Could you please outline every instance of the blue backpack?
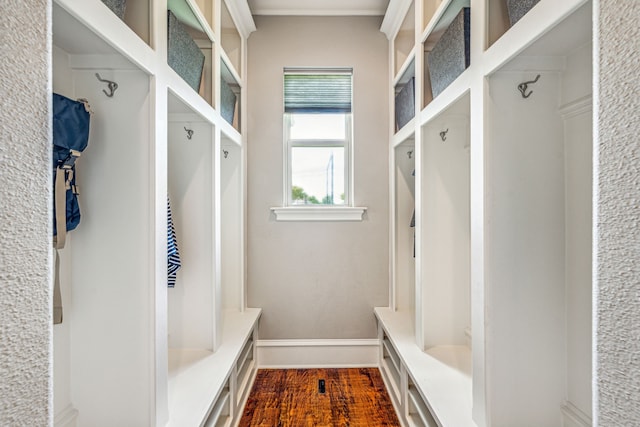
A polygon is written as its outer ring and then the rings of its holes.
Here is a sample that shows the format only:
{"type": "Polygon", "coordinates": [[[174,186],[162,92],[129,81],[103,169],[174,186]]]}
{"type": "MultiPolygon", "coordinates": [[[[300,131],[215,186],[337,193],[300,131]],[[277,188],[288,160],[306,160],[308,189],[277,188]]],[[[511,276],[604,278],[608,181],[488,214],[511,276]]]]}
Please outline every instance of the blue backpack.
{"type": "Polygon", "coordinates": [[[53,93],[53,168],[54,196],[54,221],[53,228],[55,249],[63,248],[66,240],[66,232],[75,229],[80,221],[80,211],[78,201],[78,192],[76,184],[75,163],[77,159],[88,144],[90,116],[90,107],[87,101],[83,99],[76,101],[55,93],[53,93]]]}
{"type": "Polygon", "coordinates": [[[53,98],[53,165],[54,200],[53,213],[53,228],[55,255],[55,276],[53,298],[53,324],[62,323],[63,314],[59,275],[60,261],[57,250],[65,246],[66,232],[76,228],[80,221],[80,211],[78,201],[78,192],[76,184],[75,164],[76,160],[87,146],[89,134],[89,126],[91,110],[87,101],[83,99],[76,101],[54,93],[53,98]]]}

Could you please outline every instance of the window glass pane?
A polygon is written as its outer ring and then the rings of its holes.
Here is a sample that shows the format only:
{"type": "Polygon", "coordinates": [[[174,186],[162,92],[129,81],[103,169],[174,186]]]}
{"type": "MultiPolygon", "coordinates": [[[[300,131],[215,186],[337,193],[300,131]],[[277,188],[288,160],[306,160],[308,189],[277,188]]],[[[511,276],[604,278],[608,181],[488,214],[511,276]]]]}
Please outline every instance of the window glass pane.
{"type": "Polygon", "coordinates": [[[346,136],[345,121],[345,114],[291,114],[291,118],[290,139],[335,139],[344,140],[346,136]]]}
{"type": "Polygon", "coordinates": [[[308,204],[345,205],[344,176],[344,147],[292,147],[292,205],[308,204]]]}

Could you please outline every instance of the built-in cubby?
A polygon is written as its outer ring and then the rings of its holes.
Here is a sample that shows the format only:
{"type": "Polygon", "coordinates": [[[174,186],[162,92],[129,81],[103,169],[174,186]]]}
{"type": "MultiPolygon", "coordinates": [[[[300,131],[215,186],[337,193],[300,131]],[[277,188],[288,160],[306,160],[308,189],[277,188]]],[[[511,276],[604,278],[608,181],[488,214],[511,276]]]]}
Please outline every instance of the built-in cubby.
{"type": "Polygon", "coordinates": [[[486,151],[487,219],[485,232],[488,237],[486,248],[487,289],[485,299],[493,321],[487,328],[487,380],[492,426],[523,424],[585,426],[591,424],[568,421],[575,416],[588,420],[591,413],[591,228],[592,148],[591,3],[587,3],[490,76],[488,80],[489,100],[487,120],[489,135],[486,151]]]}
{"type": "MultiPolygon", "coordinates": [[[[53,58],[53,91],[72,99],[86,98],[92,109],[89,143],[76,165],[76,181],[80,189],[81,224],[69,234],[67,245],[60,253],[61,261],[60,275],[64,302],[63,323],[54,327],[55,362],[54,409],[58,418],[77,420],[78,425],[98,426],[120,424],[125,417],[134,425],[149,425],[153,396],[150,391],[153,339],[148,332],[155,311],[149,297],[153,292],[153,252],[148,249],[153,233],[151,218],[155,207],[150,197],[152,161],[149,154],[155,148],[150,126],[152,95],[149,76],[105,43],[60,6],[53,5],[54,35],[53,58]],[[108,86],[97,77],[117,82],[118,88],[110,98],[108,86]],[[73,37],[60,29],[73,32],[73,37]]],[[[104,5],[95,3],[94,7],[100,11],[104,5]]]]}
{"type": "Polygon", "coordinates": [[[396,75],[400,72],[413,51],[415,42],[415,5],[413,0],[393,41],[393,46],[394,74],[396,75]]]}
{"type": "MultiPolygon", "coordinates": [[[[470,0],[457,0],[439,1],[435,0],[439,7],[432,11],[431,21],[426,24],[425,32],[422,36],[423,68],[422,103],[422,108],[426,107],[435,97],[432,86],[432,77],[429,64],[430,60],[429,55],[449,26],[460,12],[465,8],[470,8],[470,0]]],[[[464,62],[465,50],[453,49],[450,54],[461,56],[455,60],[449,60],[456,62],[464,62]]],[[[454,81],[458,76],[452,77],[448,73],[445,75],[437,75],[439,79],[448,79],[454,81]]],[[[454,99],[448,99],[447,103],[452,101],[454,99]]],[[[454,97],[460,96],[457,93],[454,97]]]]}
{"type": "MultiPolygon", "coordinates": [[[[200,95],[168,65],[167,10],[153,10],[148,1],[129,1],[123,21],[99,0],[56,0],[53,5],[53,91],[71,98],[86,98],[92,109],[90,142],[77,164],[82,222],[69,235],[66,248],[59,252],[64,315],[62,324],[54,326],[54,423],[55,427],[132,425],[137,426],[233,425],[255,376],[255,345],[260,309],[247,308],[244,287],[244,185],[243,136],[220,115],[217,90],[221,64],[228,59],[213,31],[224,1],[170,0],[167,4],[206,57],[200,95]],[[168,198],[181,262],[174,287],[169,289],[167,276],[168,198]]],[[[245,45],[250,15],[238,20],[239,7],[226,11],[234,22],[239,22],[240,46],[245,45]]],[[[234,69],[225,71],[238,88],[244,83],[234,69]]],[[[240,91],[233,107],[236,119],[241,115],[240,91]]],[[[246,52],[242,49],[234,53],[242,65],[246,52]]]]}
{"type": "Polygon", "coordinates": [[[415,161],[416,155],[414,138],[410,138],[397,145],[394,149],[395,168],[394,175],[395,198],[394,221],[394,280],[395,284],[393,293],[391,297],[396,310],[414,312],[415,308],[415,189],[415,161]]]}
{"type": "Polygon", "coordinates": [[[216,12],[215,10],[216,2],[204,0],[193,0],[197,6],[198,9],[202,15],[205,19],[209,27],[215,32],[215,24],[216,12]]]}
{"type": "Polygon", "coordinates": [[[409,375],[408,380],[406,415],[408,423],[412,427],[439,427],[427,405],[426,401],[420,393],[420,391],[411,377],[409,375]]]}
{"type": "MultiPolygon", "coordinates": [[[[111,11],[113,16],[115,16],[119,19],[137,35],[142,40],[148,45],[150,45],[151,36],[150,23],[150,2],[147,0],[137,0],[122,3],[121,9],[117,9],[118,14],[115,13],[116,11],[111,11]],[[125,12],[120,17],[119,14],[121,11],[125,12]]],[[[101,3],[98,10],[102,9],[102,13],[105,15],[111,15],[102,7],[109,9],[104,3],[101,3]]],[[[106,3],[115,4],[119,3],[112,1],[106,3]]],[[[111,16],[106,19],[112,19],[111,16]]]]}
{"type": "MultiPolygon", "coordinates": [[[[505,33],[510,30],[511,27],[516,25],[523,18],[531,12],[534,15],[544,16],[544,11],[540,10],[546,6],[537,7],[537,1],[531,0],[523,0],[519,1],[509,0],[488,0],[487,4],[488,28],[488,47],[492,45],[505,33]]],[[[535,17],[527,17],[527,20],[534,20],[537,18],[535,17]]]]}
{"type": "Polygon", "coordinates": [[[235,381],[237,385],[235,388],[235,396],[236,412],[241,412],[242,407],[248,396],[250,389],[250,384],[254,381],[257,370],[257,364],[256,357],[257,351],[256,347],[257,331],[256,329],[247,339],[243,347],[235,366],[235,381]]]}
{"type": "Polygon", "coordinates": [[[425,31],[429,25],[433,17],[435,16],[438,9],[443,2],[443,0],[422,0],[422,25],[421,32],[425,31]]]}
{"type": "Polygon", "coordinates": [[[476,427],[471,418],[472,403],[471,388],[471,363],[469,355],[443,346],[424,352],[415,345],[415,335],[410,313],[399,311],[395,312],[388,308],[376,308],[375,313],[378,324],[378,336],[380,340],[380,364],[382,375],[402,425],[415,426],[447,426],[476,427]]]}
{"type": "Polygon", "coordinates": [[[202,13],[190,0],[169,0],[167,4],[169,12],[168,21],[168,59],[170,67],[194,90],[211,105],[214,106],[214,88],[213,84],[214,68],[214,44],[213,33],[202,13]],[[192,51],[188,48],[190,44],[189,38],[193,40],[203,58],[203,64],[201,68],[195,67],[194,64],[198,59],[192,51]]]}
{"type": "Polygon", "coordinates": [[[221,58],[220,67],[220,113],[223,119],[238,131],[240,131],[241,121],[241,92],[242,88],[240,82],[240,78],[234,70],[228,66],[225,61],[221,58]]]}
{"type": "Polygon", "coordinates": [[[390,45],[391,87],[394,91],[411,61],[415,61],[416,110],[414,119],[391,135],[392,273],[389,308],[375,309],[381,330],[380,366],[391,393],[401,417],[407,425],[507,427],[526,424],[571,427],[591,427],[591,353],[592,149],[592,1],[582,0],[522,2],[520,19],[511,26],[505,0],[474,1],[462,0],[424,0],[413,9],[391,8],[384,20],[397,26],[386,32],[390,41],[409,36],[401,29],[418,14],[415,44],[402,48],[412,58],[398,63],[398,43],[390,45]],[[461,7],[470,7],[470,65],[434,97],[432,92],[428,56],[461,7]],[[409,236],[401,223],[409,205],[416,213],[416,260],[412,266],[401,252],[409,236]],[[409,138],[415,147],[415,187],[410,198],[403,170],[409,138]],[[394,349],[401,363],[397,376],[386,366],[394,366],[388,348],[394,349]]]}
{"type": "MultiPolygon", "coordinates": [[[[422,138],[420,189],[421,212],[419,237],[421,248],[419,261],[421,273],[421,293],[422,299],[419,303],[423,335],[423,346],[425,350],[441,346],[449,347],[453,350],[459,347],[466,347],[466,331],[471,325],[470,286],[470,223],[469,94],[467,94],[421,128],[422,138]]],[[[461,351],[467,355],[468,349],[461,351]]]]}
{"type": "Polygon", "coordinates": [[[416,114],[416,102],[415,67],[415,59],[413,58],[403,65],[407,68],[403,68],[402,72],[395,81],[394,88],[394,102],[395,124],[395,133],[404,128],[408,129],[412,127],[407,125],[412,122],[416,114]]]}
{"type": "Polygon", "coordinates": [[[214,235],[214,128],[187,107],[174,95],[169,94],[168,111],[168,130],[167,155],[168,161],[167,188],[181,265],[177,273],[175,287],[168,289],[168,345],[172,363],[182,366],[180,362],[184,357],[191,364],[197,360],[196,352],[204,357],[214,352],[215,317],[215,292],[214,235]],[[191,355],[184,356],[185,351],[191,355]]]}
{"type": "Polygon", "coordinates": [[[402,400],[401,391],[402,393],[401,364],[400,359],[397,352],[386,333],[383,330],[382,345],[382,366],[385,373],[390,380],[389,382],[391,386],[390,390],[393,394],[394,399],[399,405],[402,400]]]}
{"type": "Polygon", "coordinates": [[[245,305],[245,297],[243,285],[244,258],[243,253],[244,248],[243,221],[243,187],[244,183],[243,174],[242,148],[222,134],[221,141],[220,166],[220,205],[221,225],[220,236],[222,306],[226,310],[241,310],[245,305]]]}
{"type": "Polygon", "coordinates": [[[237,27],[227,6],[226,1],[221,1],[221,21],[220,38],[223,50],[230,64],[240,76],[242,72],[242,39],[237,27]]]}
{"type": "Polygon", "coordinates": [[[206,420],[203,424],[204,427],[226,427],[230,425],[232,412],[231,411],[232,399],[229,381],[229,379],[227,379],[224,386],[219,395],[214,402],[215,402],[206,420]]]}
{"type": "Polygon", "coordinates": [[[255,346],[260,310],[248,308],[242,312],[226,310],[222,318],[221,344],[215,352],[193,361],[191,365],[179,370],[170,370],[169,381],[169,421],[167,425],[171,427],[180,427],[190,425],[205,425],[224,426],[233,425],[241,415],[241,411],[256,373],[255,354],[255,346]]]}

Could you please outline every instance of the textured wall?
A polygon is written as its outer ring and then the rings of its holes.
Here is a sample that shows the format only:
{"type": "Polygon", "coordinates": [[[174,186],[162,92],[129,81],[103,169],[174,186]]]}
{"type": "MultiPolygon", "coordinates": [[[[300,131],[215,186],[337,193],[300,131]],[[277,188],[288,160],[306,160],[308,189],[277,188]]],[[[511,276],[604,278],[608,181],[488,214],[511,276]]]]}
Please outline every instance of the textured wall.
{"type": "Polygon", "coordinates": [[[388,219],[388,47],[386,38],[379,30],[381,18],[375,17],[256,17],[257,31],[249,37],[248,84],[248,305],[263,308],[260,335],[262,339],[374,338],[376,334],[373,307],[388,305],[389,258],[388,219]],[[282,100],[283,70],[285,66],[353,67],[354,101],[354,153],[355,205],[369,207],[363,222],[276,222],[269,207],[282,205],[283,169],[282,100]]]}
{"type": "Polygon", "coordinates": [[[0,19],[0,315],[0,426],[45,426],[51,423],[51,340],[49,232],[49,175],[50,167],[48,110],[49,91],[50,43],[49,0],[2,0],[0,19]]]}
{"type": "Polygon", "coordinates": [[[640,142],[640,93],[638,79],[640,64],[640,1],[601,0],[595,19],[599,27],[596,35],[600,38],[596,50],[599,72],[597,76],[597,109],[596,186],[596,235],[597,361],[597,425],[601,427],[628,427],[640,425],[640,262],[640,142]]]}

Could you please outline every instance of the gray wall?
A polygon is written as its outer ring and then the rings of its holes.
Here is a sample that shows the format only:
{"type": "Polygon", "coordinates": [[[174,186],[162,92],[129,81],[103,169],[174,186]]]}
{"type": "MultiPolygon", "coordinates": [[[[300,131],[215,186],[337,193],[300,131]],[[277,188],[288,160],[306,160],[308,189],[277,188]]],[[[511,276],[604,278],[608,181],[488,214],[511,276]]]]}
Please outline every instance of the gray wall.
{"type": "Polygon", "coordinates": [[[376,334],[373,307],[388,305],[389,262],[388,215],[388,47],[386,37],[379,31],[381,17],[256,17],[257,31],[249,37],[248,80],[248,227],[248,305],[263,308],[260,339],[374,338],[376,334]],[[354,101],[355,205],[369,207],[363,222],[276,222],[269,208],[282,205],[283,195],[282,73],[286,66],[353,67],[354,101]]]}
{"type": "Polygon", "coordinates": [[[50,7],[49,0],[2,0],[0,19],[0,211],[0,426],[34,425],[43,426],[50,424],[52,418],[51,379],[51,354],[50,267],[49,250],[51,243],[49,226],[50,168],[48,115],[49,111],[50,25],[47,12],[50,7]]]}
{"type": "Polygon", "coordinates": [[[601,0],[594,18],[599,26],[599,42],[596,46],[596,59],[599,69],[596,105],[597,111],[595,178],[596,212],[595,252],[596,282],[596,374],[597,418],[601,427],[640,426],[640,144],[640,86],[638,82],[640,67],[640,1],[601,0]]]}

